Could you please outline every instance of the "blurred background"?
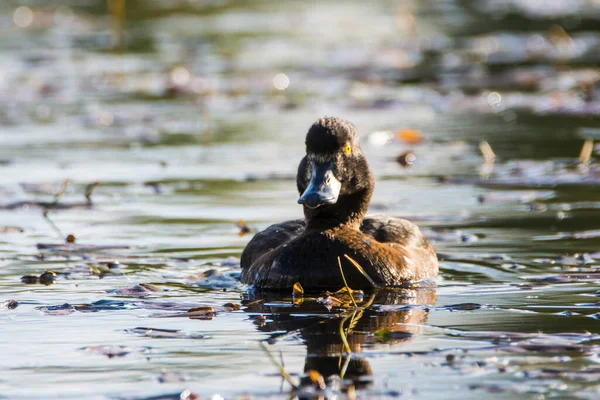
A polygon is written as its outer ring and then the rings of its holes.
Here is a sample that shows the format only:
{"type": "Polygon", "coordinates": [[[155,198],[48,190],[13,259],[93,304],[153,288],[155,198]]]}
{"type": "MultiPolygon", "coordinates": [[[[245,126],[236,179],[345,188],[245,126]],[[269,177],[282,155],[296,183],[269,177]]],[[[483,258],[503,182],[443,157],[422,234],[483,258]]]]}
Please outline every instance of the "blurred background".
{"type": "MultiPolygon", "coordinates": [[[[421,225],[443,259],[437,305],[477,302],[491,306],[469,314],[436,309],[429,316],[429,327],[487,331],[493,329],[520,332],[597,332],[597,291],[600,236],[600,169],[595,162],[600,131],[600,0],[378,0],[374,1],[110,0],[3,0],[0,9],[0,296],[23,303],[15,311],[2,311],[3,327],[0,390],[12,397],[36,376],[31,394],[55,390],[58,396],[106,393],[101,383],[110,380],[113,395],[150,395],[192,386],[203,393],[232,392],[252,391],[258,376],[267,392],[276,391],[280,382],[253,341],[267,337],[235,312],[191,328],[185,319],[160,320],[162,328],[199,330],[213,336],[212,342],[161,341],[124,335],[122,330],[136,327],[149,312],[130,303],[94,314],[76,313],[66,319],[48,316],[56,305],[88,304],[130,294],[106,292],[146,281],[167,291],[163,297],[213,305],[240,300],[241,292],[235,282],[236,260],[253,232],[286,219],[301,218],[295,185],[296,168],[304,152],[304,137],[310,125],[321,116],[337,116],[354,122],[377,181],[371,212],[406,217],[421,225]],[[155,362],[139,357],[111,360],[82,353],[82,347],[100,345],[150,346],[155,362]],[[156,381],[163,368],[191,374],[191,381],[156,381]],[[117,259],[121,265],[117,274],[94,270],[99,263],[117,259]],[[46,269],[54,272],[49,287],[35,282],[46,269]],[[217,282],[202,274],[215,268],[223,273],[217,282]],[[63,244],[70,233],[82,248],[63,244]],[[142,391],[138,382],[154,382],[142,391]],[[115,363],[129,371],[117,373],[115,363]]],[[[447,398],[450,381],[461,399],[482,394],[472,389],[482,372],[494,381],[499,369],[458,370],[445,364],[446,353],[423,357],[440,379],[431,380],[431,370],[411,371],[415,364],[392,353],[413,345],[425,352],[445,346],[465,346],[434,330],[414,342],[389,347],[390,353],[366,346],[379,387],[418,388],[430,398],[447,398]]],[[[528,382],[522,370],[544,367],[549,361],[525,354],[507,362],[514,374],[498,383],[508,397],[531,393],[597,397],[598,385],[561,375],[537,382],[528,382]]],[[[302,373],[305,349],[300,338],[283,344],[293,372],[302,373]]],[[[572,367],[587,369],[586,361],[572,367]]]]}

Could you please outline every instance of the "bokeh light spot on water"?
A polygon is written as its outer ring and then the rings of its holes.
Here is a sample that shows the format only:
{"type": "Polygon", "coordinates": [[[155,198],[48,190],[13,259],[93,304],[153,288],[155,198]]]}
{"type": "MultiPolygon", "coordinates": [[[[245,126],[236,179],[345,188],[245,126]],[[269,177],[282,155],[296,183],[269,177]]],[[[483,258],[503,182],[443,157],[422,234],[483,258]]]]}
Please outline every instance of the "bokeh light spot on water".
{"type": "Polygon", "coordinates": [[[13,16],[13,21],[17,27],[21,28],[25,28],[31,25],[34,19],[33,11],[29,7],[25,6],[20,6],[14,11],[13,16]]]}
{"type": "Polygon", "coordinates": [[[184,86],[188,84],[191,78],[191,74],[190,73],[185,67],[181,66],[176,66],[171,72],[171,79],[173,83],[179,86],[184,86]]]}
{"type": "Polygon", "coordinates": [[[502,100],[500,93],[496,92],[492,92],[487,95],[487,100],[489,105],[492,106],[496,106],[500,104],[502,100]]]}
{"type": "Polygon", "coordinates": [[[110,112],[106,112],[104,111],[99,113],[98,118],[98,123],[103,126],[111,126],[114,121],[114,117],[110,112]]]}
{"type": "Polygon", "coordinates": [[[278,73],[274,78],[273,80],[273,84],[276,89],[281,91],[285,90],[289,87],[290,81],[287,75],[286,75],[282,73],[278,73]]]}

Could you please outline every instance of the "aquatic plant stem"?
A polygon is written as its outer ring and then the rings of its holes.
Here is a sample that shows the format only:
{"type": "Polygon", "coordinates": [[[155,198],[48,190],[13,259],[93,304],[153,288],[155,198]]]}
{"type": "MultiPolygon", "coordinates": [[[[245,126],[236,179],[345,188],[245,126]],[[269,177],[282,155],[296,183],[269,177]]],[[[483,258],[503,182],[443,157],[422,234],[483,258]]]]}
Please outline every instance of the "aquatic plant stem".
{"type": "Polygon", "coordinates": [[[340,371],[340,378],[343,380],[351,359],[352,355],[351,353],[348,353],[345,359],[344,365],[343,366],[340,371]]]}
{"type": "MultiPolygon", "coordinates": [[[[340,370],[340,378],[343,379],[348,366],[352,355],[352,351],[347,340],[346,333],[345,335],[344,328],[345,322],[350,318],[349,330],[353,326],[355,317],[356,317],[358,311],[360,311],[360,315],[359,320],[362,316],[362,309],[355,309],[352,316],[348,316],[343,319],[340,325],[340,335],[347,354],[343,367],[340,370]]],[[[338,362],[338,367],[340,364],[338,362]]],[[[340,360],[341,363],[341,357],[340,360]]]]}
{"type": "Polygon", "coordinates": [[[297,390],[298,386],[293,380],[291,376],[287,373],[282,365],[277,361],[268,348],[264,342],[260,342],[260,346],[274,366],[279,370],[279,374],[290,384],[293,390],[297,390]]]}
{"type": "Polygon", "coordinates": [[[354,297],[352,291],[348,285],[344,274],[343,271],[343,269],[341,265],[341,261],[339,256],[338,255],[337,259],[341,275],[342,278],[345,286],[355,309],[357,308],[357,305],[354,299],[354,297]]]}
{"type": "Polygon", "coordinates": [[[351,317],[347,316],[341,321],[339,330],[342,341],[343,344],[346,351],[346,352],[351,353],[351,349],[347,340],[344,330],[344,325],[347,319],[351,317]]]}
{"type": "Polygon", "coordinates": [[[376,284],[373,280],[355,260],[350,257],[346,254],[344,254],[344,257],[350,261],[353,265],[369,282],[373,287],[377,287],[380,286],[376,284]]]}
{"type": "Polygon", "coordinates": [[[45,219],[48,223],[59,236],[63,241],[65,237],[56,224],[50,219],[49,215],[49,211],[54,208],[55,208],[59,201],[62,196],[68,188],[69,180],[65,179],[62,184],[61,188],[55,195],[55,197],[52,203],[48,204],[48,206],[44,209],[42,214],[45,219]]]}

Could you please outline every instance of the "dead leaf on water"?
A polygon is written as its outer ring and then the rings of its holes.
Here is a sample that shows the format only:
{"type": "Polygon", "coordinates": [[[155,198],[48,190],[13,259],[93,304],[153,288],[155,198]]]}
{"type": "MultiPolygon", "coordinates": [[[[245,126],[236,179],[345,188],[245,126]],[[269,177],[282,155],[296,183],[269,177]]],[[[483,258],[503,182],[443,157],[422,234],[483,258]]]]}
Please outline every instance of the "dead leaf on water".
{"type": "Polygon", "coordinates": [[[108,290],[107,293],[116,294],[114,295],[122,296],[143,297],[151,295],[151,294],[163,291],[163,290],[151,284],[142,283],[129,288],[124,288],[108,290]]]}
{"type": "Polygon", "coordinates": [[[422,143],[424,139],[422,134],[418,131],[413,129],[405,128],[406,129],[401,129],[396,132],[396,136],[398,140],[411,144],[417,144],[422,143]]]}
{"type": "Polygon", "coordinates": [[[0,233],[22,233],[26,230],[25,229],[17,226],[0,226],[0,233]]]}
{"type": "Polygon", "coordinates": [[[216,314],[214,308],[210,306],[199,306],[190,308],[187,312],[187,316],[191,319],[211,320],[216,314]]]}
{"type": "Polygon", "coordinates": [[[304,290],[299,282],[296,282],[293,287],[293,295],[297,296],[299,295],[303,295],[304,291],[304,290]]]}
{"type": "Polygon", "coordinates": [[[318,371],[314,370],[309,370],[304,377],[303,376],[300,382],[300,386],[309,386],[314,388],[318,390],[324,390],[326,387],[325,381],[322,375],[318,371]]]}
{"type": "Polygon", "coordinates": [[[242,220],[238,220],[236,224],[236,225],[239,229],[238,235],[241,236],[245,235],[245,234],[253,232],[252,231],[252,229],[242,220]]]}

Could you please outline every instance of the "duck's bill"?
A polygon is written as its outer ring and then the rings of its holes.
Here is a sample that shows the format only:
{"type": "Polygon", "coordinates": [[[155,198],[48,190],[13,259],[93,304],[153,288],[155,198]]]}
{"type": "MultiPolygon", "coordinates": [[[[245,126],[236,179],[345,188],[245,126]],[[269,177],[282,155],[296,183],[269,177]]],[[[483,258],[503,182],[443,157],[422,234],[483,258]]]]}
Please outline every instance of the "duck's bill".
{"type": "Polygon", "coordinates": [[[333,162],[319,163],[315,161],[311,161],[312,169],[312,173],[310,181],[305,191],[298,200],[298,203],[306,206],[310,208],[316,208],[322,205],[330,204],[334,204],[337,202],[341,187],[341,183],[335,176],[333,172],[333,162]]]}

